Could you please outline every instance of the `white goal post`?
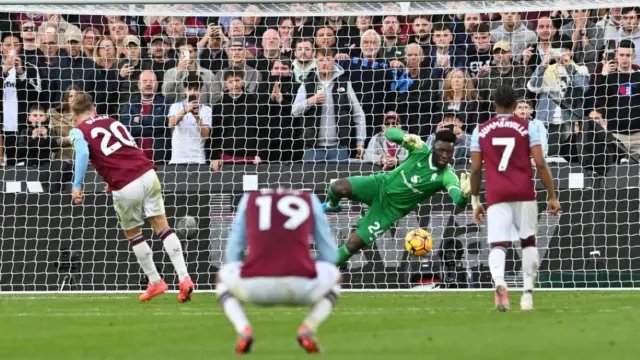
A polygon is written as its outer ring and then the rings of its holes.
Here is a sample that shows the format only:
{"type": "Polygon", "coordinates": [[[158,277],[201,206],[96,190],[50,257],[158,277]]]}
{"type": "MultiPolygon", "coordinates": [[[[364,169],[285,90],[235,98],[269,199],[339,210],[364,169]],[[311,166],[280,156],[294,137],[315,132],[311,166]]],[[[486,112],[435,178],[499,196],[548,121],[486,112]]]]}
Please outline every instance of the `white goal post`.
{"type": "MultiPolygon", "coordinates": [[[[3,70],[0,107],[3,135],[0,174],[0,293],[29,292],[125,292],[142,290],[146,281],[121,231],[103,180],[91,169],[86,176],[84,205],[71,205],[72,150],[57,142],[72,128],[67,99],[82,90],[92,94],[100,112],[120,120],[159,169],[169,221],[183,242],[189,271],[201,292],[213,290],[236,205],[245,191],[261,187],[289,187],[314,191],[323,201],[328,185],[337,179],[392,170],[407,155],[379,134],[385,126],[399,126],[432,142],[434,133],[449,128],[459,136],[453,167],[458,174],[470,170],[469,149],[473,127],[492,116],[490,92],[499,83],[511,84],[522,98],[520,109],[541,131],[563,212],[557,218],[546,214],[546,194],[541,183],[536,183],[540,214],[537,238],[541,264],[537,287],[554,290],[640,289],[640,124],[640,56],[625,58],[625,51],[640,51],[640,0],[424,1],[410,2],[291,0],[259,1],[132,0],[0,1],[2,48],[3,70]],[[201,119],[170,126],[169,118],[193,97],[199,102],[201,119]],[[312,57],[320,51],[334,59],[331,81],[318,81],[319,66],[312,57]],[[328,94],[324,102],[310,107],[307,99],[320,90],[328,94]]],[[[456,208],[445,191],[432,196],[378,239],[373,247],[353,257],[344,272],[345,288],[352,291],[471,290],[491,288],[486,226],[475,226],[470,208],[456,208]],[[410,257],[403,244],[406,232],[421,226],[433,235],[433,251],[425,257],[410,257]]],[[[338,244],[343,244],[368,206],[343,200],[344,212],[328,215],[338,244]]],[[[155,252],[156,265],[169,284],[176,283],[171,263],[150,228],[144,234],[155,252]]],[[[517,244],[507,253],[507,283],[515,288],[521,285],[520,249],[517,244]]]]}

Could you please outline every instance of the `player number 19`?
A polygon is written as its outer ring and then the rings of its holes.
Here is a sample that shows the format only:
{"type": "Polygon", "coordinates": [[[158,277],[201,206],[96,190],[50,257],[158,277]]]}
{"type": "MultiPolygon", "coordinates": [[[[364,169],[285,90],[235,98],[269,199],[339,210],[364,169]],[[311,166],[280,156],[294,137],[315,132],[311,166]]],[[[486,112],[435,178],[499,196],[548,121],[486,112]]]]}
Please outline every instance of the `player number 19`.
{"type": "Polygon", "coordinates": [[[497,146],[505,146],[498,168],[499,171],[502,172],[506,170],[508,166],[510,158],[512,155],[515,145],[515,138],[511,137],[503,138],[492,138],[492,145],[497,146]]]}
{"type": "MultiPolygon", "coordinates": [[[[283,225],[284,228],[288,230],[295,230],[309,218],[311,212],[307,202],[302,198],[295,196],[285,196],[280,198],[276,204],[277,211],[289,218],[283,225]]],[[[260,196],[255,199],[255,203],[259,210],[259,231],[265,231],[271,229],[272,223],[271,219],[272,211],[272,196],[260,196]]]]}

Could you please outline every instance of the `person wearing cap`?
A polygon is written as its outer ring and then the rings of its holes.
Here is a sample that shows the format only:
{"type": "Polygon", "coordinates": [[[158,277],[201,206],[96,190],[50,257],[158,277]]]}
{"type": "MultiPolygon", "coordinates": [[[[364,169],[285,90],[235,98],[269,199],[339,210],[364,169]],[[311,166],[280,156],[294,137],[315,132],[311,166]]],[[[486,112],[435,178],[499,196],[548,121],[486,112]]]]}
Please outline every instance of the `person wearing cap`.
{"type": "Polygon", "coordinates": [[[186,98],[184,84],[188,76],[194,73],[198,75],[201,80],[200,95],[200,104],[211,104],[211,84],[213,79],[213,75],[211,71],[200,66],[197,56],[197,52],[194,46],[190,44],[183,44],[178,49],[179,57],[178,64],[173,68],[168,70],[165,75],[162,88],[162,92],[169,103],[179,102],[186,98]]]}
{"type": "Polygon", "coordinates": [[[143,68],[153,70],[156,74],[158,82],[158,87],[162,88],[166,71],[176,66],[175,56],[176,57],[175,51],[172,47],[171,42],[167,36],[162,34],[151,37],[149,44],[149,58],[143,59],[143,68]]]}
{"type": "Polygon", "coordinates": [[[481,123],[491,117],[491,91],[502,85],[506,85],[510,86],[516,91],[519,98],[524,97],[526,93],[526,83],[531,73],[531,69],[520,64],[514,63],[511,45],[506,41],[499,41],[492,47],[492,67],[488,70],[482,70],[478,76],[478,94],[481,102],[478,122],[481,123]]]}
{"type": "Polygon", "coordinates": [[[529,44],[537,43],[537,37],[536,33],[528,29],[521,21],[519,12],[506,12],[505,13],[501,13],[502,25],[491,32],[491,38],[492,42],[497,43],[501,41],[505,41],[511,45],[514,61],[520,63],[522,54],[529,44]]]}
{"type": "Polygon", "coordinates": [[[122,49],[124,57],[119,59],[116,67],[119,69],[119,78],[120,82],[119,89],[119,103],[128,102],[134,92],[142,70],[141,65],[141,48],[140,39],[134,35],[126,35],[122,42],[122,49]]]}
{"type": "Polygon", "coordinates": [[[406,149],[388,140],[384,134],[387,129],[394,128],[401,128],[402,124],[399,115],[394,112],[387,112],[384,117],[384,121],[380,132],[374,135],[369,142],[363,156],[363,161],[382,166],[384,170],[392,170],[399,164],[406,159],[408,154],[406,149]]]}
{"type": "Polygon", "coordinates": [[[223,96],[225,87],[223,77],[225,71],[234,70],[242,70],[243,76],[244,92],[250,94],[256,94],[258,90],[258,85],[262,79],[260,73],[255,69],[247,65],[246,58],[246,42],[244,38],[236,37],[229,39],[227,44],[228,66],[227,68],[220,71],[215,74],[211,83],[211,104],[215,104],[219,103],[223,96]]]}
{"type": "Polygon", "coordinates": [[[573,52],[574,44],[571,38],[564,36],[558,41],[554,41],[550,51],[545,54],[541,63],[536,69],[527,85],[528,89],[537,95],[536,118],[546,124],[549,131],[550,154],[558,155],[562,143],[567,141],[572,132],[571,121],[583,121],[584,94],[589,90],[590,75],[587,68],[576,64],[573,60],[573,52]]]}

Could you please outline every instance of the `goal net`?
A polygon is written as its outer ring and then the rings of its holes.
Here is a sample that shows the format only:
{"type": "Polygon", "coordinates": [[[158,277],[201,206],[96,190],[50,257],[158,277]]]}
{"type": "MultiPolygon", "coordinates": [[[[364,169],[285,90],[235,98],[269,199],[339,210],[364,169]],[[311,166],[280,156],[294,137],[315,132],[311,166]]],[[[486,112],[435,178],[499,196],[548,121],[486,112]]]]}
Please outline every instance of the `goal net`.
{"type": "MultiPolygon", "coordinates": [[[[258,188],[288,187],[313,191],[323,200],[329,184],[336,179],[392,171],[408,157],[406,150],[384,139],[383,130],[396,126],[432,144],[437,131],[452,130],[458,136],[452,165],[458,175],[469,169],[471,134],[476,125],[494,116],[490,101],[491,90],[503,83],[513,86],[521,100],[515,114],[531,120],[540,135],[564,212],[559,217],[547,216],[545,187],[536,182],[540,214],[537,238],[541,262],[539,288],[634,288],[640,285],[639,169],[640,131],[640,0],[591,0],[366,2],[329,3],[278,1],[265,4],[207,2],[196,4],[154,1],[132,3],[113,1],[30,2],[0,5],[0,31],[2,35],[2,126],[0,291],[139,291],[147,283],[122,233],[103,180],[90,168],[85,179],[84,204],[72,205],[70,197],[74,154],[64,141],[73,125],[68,103],[80,91],[92,94],[98,112],[116,118],[128,129],[137,145],[155,162],[163,187],[167,214],[183,243],[189,270],[201,291],[213,289],[237,203],[244,192],[258,188]]],[[[431,197],[381,235],[371,247],[352,258],[344,272],[345,289],[374,289],[491,288],[486,226],[475,226],[470,207],[457,208],[444,190],[431,197]],[[405,234],[414,228],[426,228],[433,236],[433,250],[424,257],[410,256],[405,249],[405,234]]],[[[369,207],[364,203],[343,201],[343,213],[328,215],[338,245],[343,243],[369,207]]],[[[155,252],[155,262],[168,283],[177,284],[171,263],[150,228],[144,233],[155,252]]],[[[507,255],[507,282],[516,287],[521,284],[520,249],[517,242],[507,255]]]]}

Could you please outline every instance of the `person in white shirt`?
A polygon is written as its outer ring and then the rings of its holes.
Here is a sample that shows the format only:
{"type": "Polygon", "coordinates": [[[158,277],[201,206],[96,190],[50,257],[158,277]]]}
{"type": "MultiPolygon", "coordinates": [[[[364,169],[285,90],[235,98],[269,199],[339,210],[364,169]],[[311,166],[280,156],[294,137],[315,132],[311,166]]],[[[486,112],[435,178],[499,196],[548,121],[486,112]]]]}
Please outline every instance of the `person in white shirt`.
{"type": "Polygon", "coordinates": [[[172,154],[169,164],[205,164],[206,160],[204,147],[205,143],[211,132],[212,118],[212,110],[210,106],[199,103],[201,86],[199,77],[196,72],[188,75],[184,85],[186,100],[172,104],[169,111],[169,126],[172,130],[172,154]]]}

